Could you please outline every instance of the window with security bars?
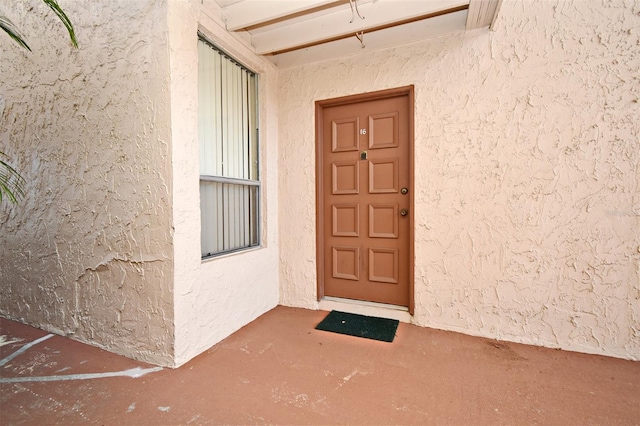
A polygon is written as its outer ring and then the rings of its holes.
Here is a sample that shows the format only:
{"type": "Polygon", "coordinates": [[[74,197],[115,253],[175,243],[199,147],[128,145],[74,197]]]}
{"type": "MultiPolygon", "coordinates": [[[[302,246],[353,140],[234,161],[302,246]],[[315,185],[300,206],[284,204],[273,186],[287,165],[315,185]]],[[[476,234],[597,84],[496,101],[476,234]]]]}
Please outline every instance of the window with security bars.
{"type": "Polygon", "coordinates": [[[258,76],[203,39],[198,40],[199,65],[198,74],[199,100],[200,190],[201,220],[201,253],[203,258],[248,248],[259,244],[259,211],[260,183],[258,173],[257,80],[258,76]]]}

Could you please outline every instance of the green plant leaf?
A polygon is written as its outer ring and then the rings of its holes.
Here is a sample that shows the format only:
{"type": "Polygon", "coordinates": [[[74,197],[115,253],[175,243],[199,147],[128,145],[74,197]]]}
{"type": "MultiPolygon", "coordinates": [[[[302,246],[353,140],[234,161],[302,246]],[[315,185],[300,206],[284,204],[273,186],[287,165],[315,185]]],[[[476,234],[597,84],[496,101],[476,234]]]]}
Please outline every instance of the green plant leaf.
{"type": "MultiPolygon", "coordinates": [[[[16,204],[20,198],[25,197],[25,180],[14,168],[1,159],[0,160],[0,203],[2,200],[5,194],[11,203],[16,204]]],[[[2,152],[0,152],[0,157],[9,158],[2,152]]]]}
{"type": "Polygon", "coordinates": [[[22,47],[27,49],[27,50],[31,51],[31,49],[26,42],[24,38],[17,30],[11,21],[4,15],[0,14],[0,28],[5,31],[8,35],[22,47]]]}
{"type": "Polygon", "coordinates": [[[55,0],[43,0],[45,4],[47,4],[54,12],[62,22],[67,29],[73,46],[77,48],[78,46],[73,26],[70,20],[55,0]]]}

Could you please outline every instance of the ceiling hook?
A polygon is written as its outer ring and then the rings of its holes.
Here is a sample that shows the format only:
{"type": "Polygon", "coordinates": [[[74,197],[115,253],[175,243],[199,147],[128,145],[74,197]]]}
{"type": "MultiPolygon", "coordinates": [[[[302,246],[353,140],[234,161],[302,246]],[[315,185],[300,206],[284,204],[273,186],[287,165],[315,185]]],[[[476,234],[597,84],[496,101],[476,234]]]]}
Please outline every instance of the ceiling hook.
{"type": "Polygon", "coordinates": [[[361,45],[361,46],[364,50],[365,46],[364,41],[364,31],[358,32],[355,34],[356,38],[360,41],[361,45]]]}
{"type": "Polygon", "coordinates": [[[358,0],[349,0],[350,5],[352,13],[352,18],[350,22],[351,23],[353,23],[356,13],[358,17],[363,20],[365,19],[360,13],[358,9],[358,0]],[[354,4],[355,6],[355,12],[354,9],[354,4]]]}

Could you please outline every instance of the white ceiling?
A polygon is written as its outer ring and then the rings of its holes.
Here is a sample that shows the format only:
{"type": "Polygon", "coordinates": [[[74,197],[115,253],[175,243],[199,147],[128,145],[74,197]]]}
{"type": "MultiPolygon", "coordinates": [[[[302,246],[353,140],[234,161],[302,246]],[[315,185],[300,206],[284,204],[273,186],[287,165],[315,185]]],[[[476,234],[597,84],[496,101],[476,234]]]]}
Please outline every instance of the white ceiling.
{"type": "Polygon", "coordinates": [[[228,31],[236,32],[251,43],[257,54],[264,55],[279,66],[288,66],[362,53],[363,49],[373,50],[410,43],[455,31],[468,30],[489,26],[497,16],[500,0],[214,0],[221,7],[221,17],[228,31]]]}

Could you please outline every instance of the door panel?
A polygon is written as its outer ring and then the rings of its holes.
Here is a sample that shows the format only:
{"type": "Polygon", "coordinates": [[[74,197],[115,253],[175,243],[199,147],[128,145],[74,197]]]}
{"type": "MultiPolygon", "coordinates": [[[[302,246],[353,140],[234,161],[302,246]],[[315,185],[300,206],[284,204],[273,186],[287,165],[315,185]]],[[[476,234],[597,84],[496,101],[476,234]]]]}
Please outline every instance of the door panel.
{"type": "Polygon", "coordinates": [[[336,279],[349,280],[354,280],[356,281],[360,279],[360,250],[358,247],[340,246],[332,246],[332,250],[333,254],[332,259],[332,277],[336,279]]]}
{"type": "Polygon", "coordinates": [[[348,118],[332,121],[332,152],[349,151],[358,151],[358,143],[359,121],[358,117],[348,118]]]}
{"type": "Polygon", "coordinates": [[[399,159],[396,157],[377,160],[369,160],[369,193],[398,193],[398,176],[399,172],[398,167],[399,159]]]}
{"type": "Polygon", "coordinates": [[[406,94],[326,107],[322,109],[320,146],[318,152],[320,165],[318,170],[323,190],[319,197],[322,235],[319,244],[319,260],[321,264],[324,295],[408,306],[410,301],[410,279],[413,266],[409,211],[412,198],[408,192],[411,188],[410,127],[410,95],[406,94]],[[401,188],[407,188],[404,194],[401,188]]]}
{"type": "Polygon", "coordinates": [[[398,204],[387,204],[373,203],[369,205],[369,237],[374,238],[398,238],[399,220],[398,204]]]}
{"type": "Polygon", "coordinates": [[[359,204],[355,203],[342,203],[332,205],[333,211],[332,221],[333,227],[333,237],[359,237],[359,204]]]}
{"type": "Polygon", "coordinates": [[[360,163],[356,161],[337,161],[332,163],[332,169],[331,173],[332,179],[332,193],[335,195],[354,194],[358,194],[360,189],[360,185],[359,181],[360,177],[360,163]]]}
{"type": "Polygon", "coordinates": [[[380,149],[384,148],[397,147],[399,139],[398,130],[398,113],[396,112],[374,115],[369,117],[369,149],[380,149]]]}

